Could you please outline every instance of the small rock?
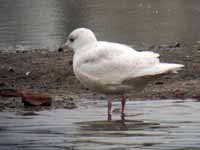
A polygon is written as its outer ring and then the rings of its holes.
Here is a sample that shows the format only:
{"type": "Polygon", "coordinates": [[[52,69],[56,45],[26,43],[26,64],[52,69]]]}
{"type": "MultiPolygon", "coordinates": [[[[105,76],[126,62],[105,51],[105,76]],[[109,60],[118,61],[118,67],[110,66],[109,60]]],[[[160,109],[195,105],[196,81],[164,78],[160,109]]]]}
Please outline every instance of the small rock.
{"type": "Polygon", "coordinates": [[[100,98],[100,100],[105,100],[106,98],[106,96],[102,95],[98,98],[100,98]]]}
{"type": "Polygon", "coordinates": [[[73,101],[73,97],[69,97],[69,100],[72,101],[73,101]]]}
{"type": "Polygon", "coordinates": [[[14,89],[0,89],[0,96],[7,97],[21,97],[21,93],[14,89]]]}
{"type": "Polygon", "coordinates": [[[115,113],[120,113],[121,109],[120,111],[120,108],[115,108],[115,110],[114,108],[112,112],[115,113]]]}
{"type": "Polygon", "coordinates": [[[85,90],[87,91],[91,90],[89,88],[85,87],[85,90]]]}
{"type": "Polygon", "coordinates": [[[164,95],[160,95],[159,98],[162,99],[167,99],[168,97],[164,95]]]}
{"type": "Polygon", "coordinates": [[[32,111],[27,111],[25,112],[20,112],[17,114],[24,116],[37,116],[38,114],[32,111]]]}
{"type": "Polygon", "coordinates": [[[66,103],[64,107],[66,109],[72,109],[77,108],[77,107],[74,102],[68,102],[70,103],[66,103]]]}
{"type": "Polygon", "coordinates": [[[0,82],[0,87],[6,86],[6,83],[2,82],[0,82]]]}
{"type": "Polygon", "coordinates": [[[31,72],[29,71],[24,74],[27,76],[29,76],[31,72]]]}
{"type": "Polygon", "coordinates": [[[158,49],[169,49],[167,50],[175,48],[178,48],[182,45],[178,42],[177,42],[174,44],[169,45],[163,44],[158,46],[158,49]]]}
{"type": "Polygon", "coordinates": [[[77,107],[74,101],[74,98],[70,96],[71,97],[67,98],[65,103],[64,104],[64,108],[67,109],[72,109],[77,108],[77,107]]]}
{"type": "Polygon", "coordinates": [[[11,67],[9,67],[8,70],[10,72],[14,72],[14,69],[11,67]]]}
{"type": "Polygon", "coordinates": [[[165,82],[159,81],[154,83],[157,85],[163,85],[164,83],[165,82]]]}
{"type": "Polygon", "coordinates": [[[178,42],[176,42],[174,46],[177,48],[181,46],[182,45],[178,42]]]}
{"type": "Polygon", "coordinates": [[[182,90],[178,89],[177,88],[174,92],[174,93],[177,99],[178,98],[183,98],[185,94],[182,90]]]}
{"type": "Polygon", "coordinates": [[[67,63],[70,65],[74,64],[73,63],[73,61],[71,60],[67,63]]]}
{"type": "Polygon", "coordinates": [[[186,101],[182,100],[178,100],[176,101],[172,102],[174,103],[184,103],[186,101]]]}
{"type": "Polygon", "coordinates": [[[186,58],[190,58],[189,54],[188,56],[187,54],[186,58]]]}
{"type": "Polygon", "coordinates": [[[192,61],[192,57],[188,55],[186,56],[185,57],[185,61],[192,61]]]}
{"type": "Polygon", "coordinates": [[[169,47],[168,45],[162,44],[163,45],[159,45],[158,48],[159,49],[165,49],[169,47]]]}
{"type": "Polygon", "coordinates": [[[8,129],[4,127],[2,125],[0,128],[0,131],[6,131],[8,129]]]}
{"type": "Polygon", "coordinates": [[[178,42],[174,43],[176,44],[170,45],[169,44],[169,48],[179,48],[180,47],[180,43],[178,42]]]}
{"type": "Polygon", "coordinates": [[[193,95],[192,98],[198,100],[196,101],[200,101],[200,95],[193,95]]]}
{"type": "Polygon", "coordinates": [[[194,70],[198,69],[197,68],[196,64],[192,64],[192,69],[194,70]]]}
{"type": "Polygon", "coordinates": [[[148,50],[152,50],[156,48],[156,46],[155,45],[151,45],[148,49],[148,50]]]}
{"type": "Polygon", "coordinates": [[[49,96],[45,94],[37,93],[26,92],[22,92],[22,102],[23,102],[25,106],[50,106],[52,102],[52,98],[49,96]]]}
{"type": "Polygon", "coordinates": [[[57,107],[55,108],[59,108],[72,109],[77,108],[77,107],[74,101],[74,98],[70,96],[71,97],[63,96],[55,96],[54,101],[55,103],[53,104],[57,107]]]}
{"type": "Polygon", "coordinates": [[[65,50],[61,47],[59,47],[58,50],[58,52],[63,52],[65,50]]]}

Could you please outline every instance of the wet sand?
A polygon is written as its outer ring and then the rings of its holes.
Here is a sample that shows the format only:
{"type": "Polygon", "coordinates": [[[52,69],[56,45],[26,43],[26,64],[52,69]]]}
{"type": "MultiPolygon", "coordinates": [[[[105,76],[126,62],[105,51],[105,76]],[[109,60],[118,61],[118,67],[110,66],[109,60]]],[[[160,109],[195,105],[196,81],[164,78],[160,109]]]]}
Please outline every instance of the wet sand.
{"type": "MultiPolygon", "coordinates": [[[[7,89],[30,90],[36,92],[46,93],[52,96],[53,100],[53,106],[44,108],[76,108],[79,103],[81,105],[81,99],[107,99],[104,95],[90,91],[90,90],[82,86],[79,81],[75,77],[72,68],[72,59],[73,53],[70,51],[48,51],[46,48],[41,50],[17,51],[8,52],[3,50],[0,53],[0,89],[7,89]]],[[[193,46],[182,43],[173,43],[166,45],[157,45],[149,46],[141,49],[146,50],[151,50],[160,53],[162,62],[171,62],[184,64],[185,68],[177,74],[171,75],[166,75],[150,84],[140,93],[132,93],[128,100],[144,100],[167,99],[176,99],[199,98],[200,96],[200,44],[196,43],[193,46]]],[[[11,110],[25,109],[19,98],[6,98],[0,97],[0,110],[11,110]]]]}

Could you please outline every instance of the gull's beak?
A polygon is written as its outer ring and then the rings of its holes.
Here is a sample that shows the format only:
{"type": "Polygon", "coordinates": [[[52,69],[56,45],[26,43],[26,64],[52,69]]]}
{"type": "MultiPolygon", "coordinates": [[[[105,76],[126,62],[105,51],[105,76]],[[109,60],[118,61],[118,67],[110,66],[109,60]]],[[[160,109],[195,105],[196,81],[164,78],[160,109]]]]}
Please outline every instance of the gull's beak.
{"type": "Polygon", "coordinates": [[[67,42],[65,43],[64,43],[62,47],[64,48],[62,49],[69,49],[68,42],[67,42]]]}
{"type": "Polygon", "coordinates": [[[68,42],[65,43],[59,47],[58,51],[64,51],[65,49],[69,50],[70,49],[68,45],[68,42]]]}

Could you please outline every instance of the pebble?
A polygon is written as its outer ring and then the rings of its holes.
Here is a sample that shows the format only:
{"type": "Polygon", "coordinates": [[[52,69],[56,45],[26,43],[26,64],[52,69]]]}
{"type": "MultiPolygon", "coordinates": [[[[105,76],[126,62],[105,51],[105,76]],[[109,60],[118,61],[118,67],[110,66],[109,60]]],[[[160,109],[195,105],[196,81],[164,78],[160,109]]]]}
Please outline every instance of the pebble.
{"type": "Polygon", "coordinates": [[[121,109],[120,111],[120,108],[114,108],[112,112],[115,113],[120,113],[121,109]]]}
{"type": "Polygon", "coordinates": [[[67,63],[70,65],[74,64],[73,63],[73,61],[71,60],[67,63]]]}
{"type": "Polygon", "coordinates": [[[165,83],[161,81],[158,81],[154,83],[157,85],[163,85],[165,83]]]}
{"type": "Polygon", "coordinates": [[[6,86],[6,83],[2,82],[0,82],[0,87],[5,86],[6,86]]]}
{"type": "MultiPolygon", "coordinates": [[[[169,45],[163,44],[158,46],[158,49],[167,49],[180,48],[181,46],[182,45],[178,42],[177,42],[174,44],[169,45]]],[[[154,47],[155,47],[155,46],[154,45],[154,47]]]]}
{"type": "Polygon", "coordinates": [[[60,47],[59,49],[58,47],[58,52],[63,52],[64,50],[64,49],[60,47]]]}
{"type": "Polygon", "coordinates": [[[11,67],[9,67],[8,70],[10,72],[14,72],[14,69],[11,67]]]}
{"type": "Polygon", "coordinates": [[[29,76],[31,72],[29,71],[24,74],[27,76],[29,76]]]}
{"type": "Polygon", "coordinates": [[[60,108],[71,109],[77,108],[77,107],[74,101],[74,98],[70,96],[71,97],[65,96],[55,96],[54,101],[54,106],[55,104],[56,108],[60,108]]]}
{"type": "Polygon", "coordinates": [[[71,102],[64,104],[64,108],[67,109],[73,109],[77,108],[77,107],[74,102],[71,102]]]}
{"type": "Polygon", "coordinates": [[[0,96],[7,97],[21,97],[21,93],[14,89],[0,89],[0,96]]]}
{"type": "Polygon", "coordinates": [[[179,48],[180,47],[180,43],[178,42],[177,42],[173,45],[169,45],[169,48],[179,48]]]}
{"type": "Polygon", "coordinates": [[[22,93],[22,102],[23,102],[25,106],[50,106],[52,103],[52,99],[49,95],[41,93],[24,92],[22,92],[22,93]]]}
{"type": "Polygon", "coordinates": [[[26,112],[21,112],[17,113],[18,115],[27,116],[37,116],[38,114],[33,111],[24,111],[26,112]]]}

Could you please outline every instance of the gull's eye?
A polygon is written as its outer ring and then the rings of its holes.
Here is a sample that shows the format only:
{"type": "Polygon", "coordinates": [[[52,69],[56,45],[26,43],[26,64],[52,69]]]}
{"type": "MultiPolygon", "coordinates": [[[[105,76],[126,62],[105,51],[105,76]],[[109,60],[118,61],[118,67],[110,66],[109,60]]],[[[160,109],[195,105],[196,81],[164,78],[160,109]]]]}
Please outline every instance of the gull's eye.
{"type": "Polygon", "coordinates": [[[71,38],[69,39],[71,43],[72,42],[74,41],[74,38],[71,38]]]}

